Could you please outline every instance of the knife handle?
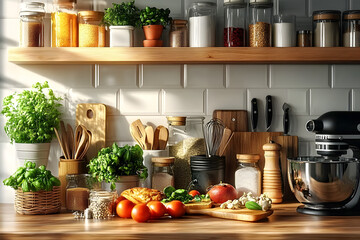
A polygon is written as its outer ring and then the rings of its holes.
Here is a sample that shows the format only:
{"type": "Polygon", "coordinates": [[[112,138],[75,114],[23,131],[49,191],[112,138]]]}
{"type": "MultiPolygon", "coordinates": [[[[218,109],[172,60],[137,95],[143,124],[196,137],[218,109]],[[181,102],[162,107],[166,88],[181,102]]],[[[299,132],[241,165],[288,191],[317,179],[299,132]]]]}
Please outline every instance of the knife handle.
{"type": "Polygon", "coordinates": [[[289,131],[290,124],[289,119],[289,111],[288,109],[284,111],[283,124],[284,131],[284,135],[287,135],[289,131]]]}
{"type": "Polygon", "coordinates": [[[270,128],[270,127],[272,120],[273,107],[272,106],[272,98],[269,94],[267,97],[266,95],[266,111],[265,115],[266,119],[266,127],[267,129],[270,128]]]}
{"type": "Polygon", "coordinates": [[[251,101],[251,119],[252,129],[254,132],[257,127],[258,119],[258,107],[257,100],[258,99],[254,98],[251,101]]]}

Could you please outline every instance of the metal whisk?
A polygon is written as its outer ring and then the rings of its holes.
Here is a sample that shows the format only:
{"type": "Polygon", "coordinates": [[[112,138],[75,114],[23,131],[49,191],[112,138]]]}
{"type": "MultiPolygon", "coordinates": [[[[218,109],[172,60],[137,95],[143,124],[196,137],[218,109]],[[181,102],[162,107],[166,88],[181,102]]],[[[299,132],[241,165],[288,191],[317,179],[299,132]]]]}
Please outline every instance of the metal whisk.
{"type": "Polygon", "coordinates": [[[221,120],[216,118],[212,118],[208,123],[207,122],[204,128],[204,132],[206,148],[206,152],[207,156],[211,157],[211,156],[215,155],[220,145],[222,139],[225,126],[221,120]]]}

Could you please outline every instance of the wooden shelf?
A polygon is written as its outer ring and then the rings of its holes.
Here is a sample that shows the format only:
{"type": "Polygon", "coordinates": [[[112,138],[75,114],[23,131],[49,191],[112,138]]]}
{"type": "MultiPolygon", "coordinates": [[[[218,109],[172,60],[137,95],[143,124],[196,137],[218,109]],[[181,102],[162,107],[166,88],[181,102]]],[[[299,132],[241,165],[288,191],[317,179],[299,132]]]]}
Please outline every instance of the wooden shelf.
{"type": "Polygon", "coordinates": [[[136,47],[132,48],[10,48],[8,51],[8,61],[18,64],[162,64],[201,63],[211,64],[214,63],[236,63],[241,64],[250,63],[254,64],[259,63],[281,63],[285,64],[308,63],[328,64],[333,63],[360,63],[360,48],[256,48],[227,48],[223,47],[205,48],[151,48],[136,47]]]}

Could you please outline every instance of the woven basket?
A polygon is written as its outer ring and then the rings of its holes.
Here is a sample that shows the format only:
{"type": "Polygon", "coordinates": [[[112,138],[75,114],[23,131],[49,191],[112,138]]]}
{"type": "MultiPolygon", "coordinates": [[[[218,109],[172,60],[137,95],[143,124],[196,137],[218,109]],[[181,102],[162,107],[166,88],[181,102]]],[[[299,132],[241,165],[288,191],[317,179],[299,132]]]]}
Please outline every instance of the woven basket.
{"type": "Polygon", "coordinates": [[[23,192],[20,188],[15,193],[15,209],[17,213],[22,214],[30,215],[45,214],[49,214],[56,213],[60,212],[61,208],[60,191],[60,187],[55,186],[52,191],[27,192],[23,192]]]}

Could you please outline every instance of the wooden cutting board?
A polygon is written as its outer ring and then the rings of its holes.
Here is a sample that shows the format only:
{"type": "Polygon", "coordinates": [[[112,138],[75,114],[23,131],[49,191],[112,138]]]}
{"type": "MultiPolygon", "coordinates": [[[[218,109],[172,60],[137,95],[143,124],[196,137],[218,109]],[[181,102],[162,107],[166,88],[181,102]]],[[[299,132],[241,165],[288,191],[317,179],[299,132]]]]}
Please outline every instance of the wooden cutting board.
{"type": "Polygon", "coordinates": [[[106,143],[106,106],[103,104],[90,103],[92,104],[78,104],[76,111],[76,125],[82,124],[90,131],[92,135],[91,144],[86,155],[86,159],[89,160],[96,156],[99,150],[105,147],[106,143]]]}
{"type": "Polygon", "coordinates": [[[244,132],[248,131],[248,123],[247,110],[215,110],[213,113],[213,117],[222,120],[225,126],[225,127],[229,128],[232,132],[244,132]]]}

